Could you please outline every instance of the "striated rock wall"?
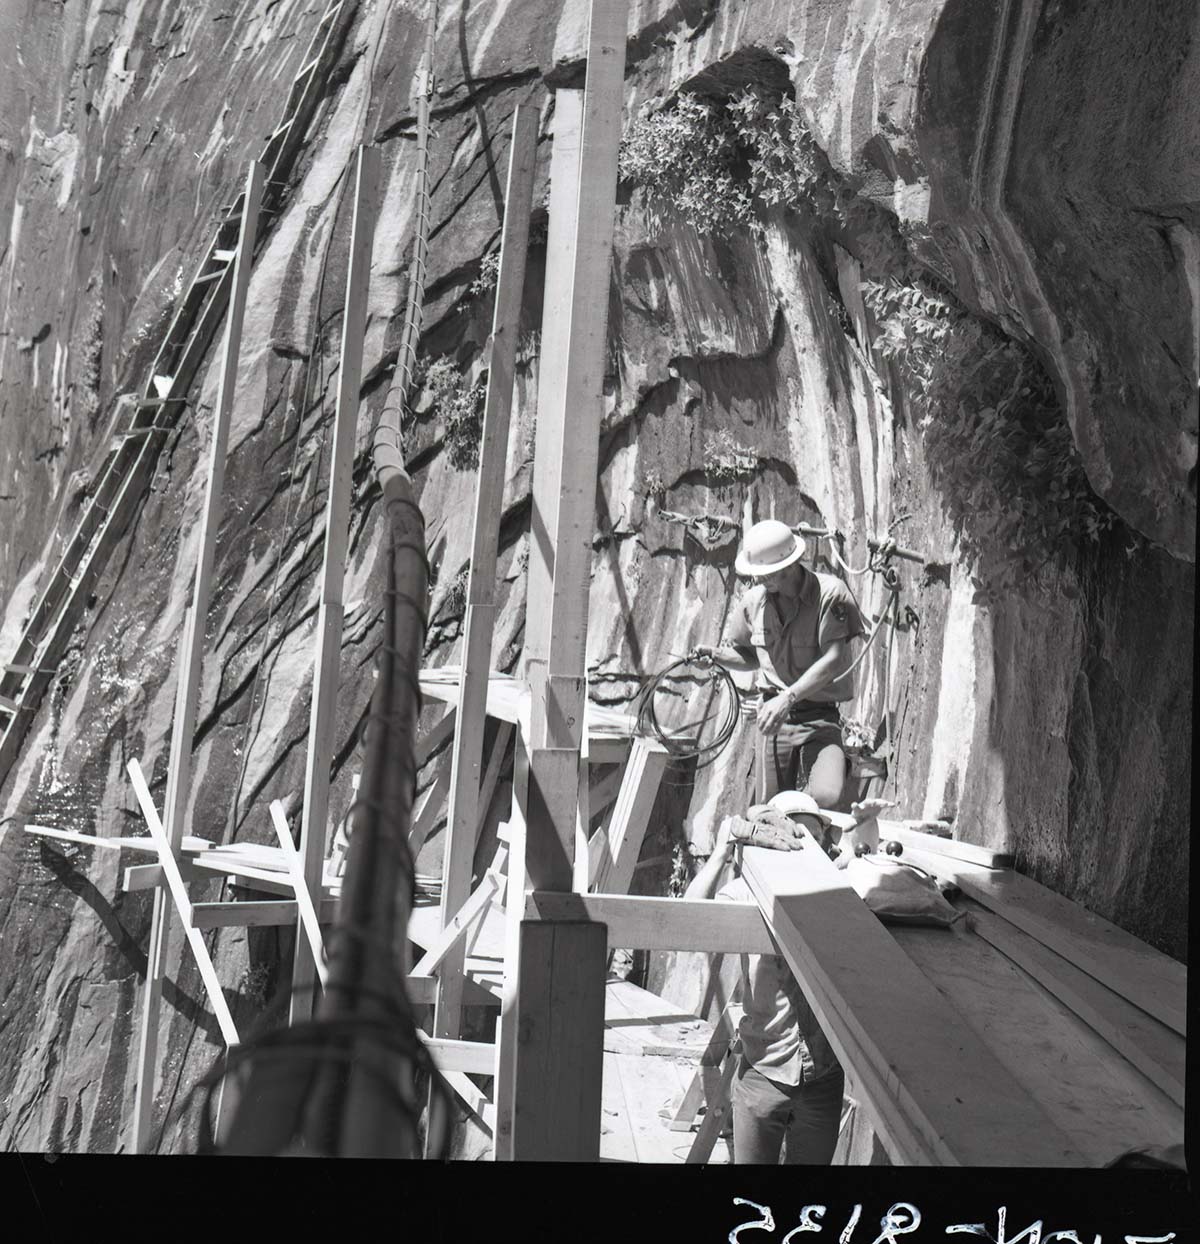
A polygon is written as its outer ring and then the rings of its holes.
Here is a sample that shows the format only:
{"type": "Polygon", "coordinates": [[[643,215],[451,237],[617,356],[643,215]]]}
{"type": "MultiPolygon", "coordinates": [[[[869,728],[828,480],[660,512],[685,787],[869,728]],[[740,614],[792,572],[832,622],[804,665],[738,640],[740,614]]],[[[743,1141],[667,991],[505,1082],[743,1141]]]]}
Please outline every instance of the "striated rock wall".
{"type": "MultiPolygon", "coordinates": [[[[873,728],[889,712],[893,792],[904,815],[950,816],[964,838],[1015,849],[1025,870],[1174,954],[1185,955],[1195,490],[1196,161],[1186,144],[1195,56],[1184,5],[1108,6],[1073,4],[1012,0],[975,22],[955,0],[650,0],[632,5],[626,109],[690,84],[726,91],[749,81],[790,82],[815,138],[855,196],[850,227],[834,231],[802,213],[775,211],[760,234],[709,239],[678,223],[657,228],[634,193],[618,209],[588,653],[594,698],[623,704],[678,652],[717,637],[736,592],[732,541],[707,550],[666,514],[777,517],[843,529],[851,566],[866,563],[865,539],[889,528],[928,559],[925,570],[902,565],[906,627],[865,663],[853,714],[873,728]],[[1093,485],[1125,521],[1034,599],[978,606],[926,459],[915,398],[879,349],[858,289],[905,247],[968,307],[1034,348],[1052,378],[1093,485]],[[723,483],[705,468],[705,447],[722,432],[755,461],[743,479],[723,483]],[[1121,119],[1094,104],[1100,92],[1138,101],[1121,119]]],[[[0,13],[10,70],[0,92],[0,660],[12,645],[113,429],[114,399],[143,375],[172,296],[261,142],[321,7],[302,2],[207,0],[180,17],[153,3],[105,11],[93,0],[0,13]]],[[[408,96],[422,31],[418,7],[363,3],[283,210],[255,266],[244,338],[198,728],[192,831],[215,839],[269,841],[268,800],[296,809],[302,777],[354,144],[379,142],[386,167],[373,264],[332,812],[346,809],[378,621],[378,532],[364,448],[394,363],[412,222],[413,118],[408,96]]],[[[162,802],[174,687],[172,663],[189,587],[216,375],[211,363],[162,459],[154,491],[106,576],[0,802],[0,1146],[108,1151],[127,1146],[150,896],[117,889],[133,853],[38,843],[15,828],[27,820],[108,835],[141,829],[123,765],[138,756],[162,802]]],[[[477,376],[492,307],[471,285],[498,237],[511,107],[533,102],[544,118],[535,204],[544,201],[554,85],[577,82],[587,4],[467,0],[444,11],[438,29],[433,241],[422,351],[477,376]]],[[[473,476],[449,463],[441,420],[422,406],[409,440],[436,570],[428,660],[455,661],[462,613],[453,585],[468,553],[473,476]]],[[[496,663],[511,669],[521,643],[543,249],[532,251],[507,470],[496,663]]],[[[753,740],[746,725],[714,767],[670,776],[651,824],[636,887],[664,893],[678,848],[706,849],[715,817],[745,801],[753,740]]],[[[180,1103],[220,1046],[195,967],[176,933],[162,1018],[159,1117],[180,1103]]],[[[250,1026],[286,979],[291,933],[267,929],[209,935],[239,1026],[250,1026]]],[[[691,1002],[700,978],[687,956],[657,958],[652,985],[691,1002]]],[[[852,583],[870,613],[885,597],[870,574],[852,583]]],[[[186,1149],[192,1125],[170,1121],[162,1148],[186,1149]]],[[[440,832],[421,863],[437,865],[440,832]]]]}

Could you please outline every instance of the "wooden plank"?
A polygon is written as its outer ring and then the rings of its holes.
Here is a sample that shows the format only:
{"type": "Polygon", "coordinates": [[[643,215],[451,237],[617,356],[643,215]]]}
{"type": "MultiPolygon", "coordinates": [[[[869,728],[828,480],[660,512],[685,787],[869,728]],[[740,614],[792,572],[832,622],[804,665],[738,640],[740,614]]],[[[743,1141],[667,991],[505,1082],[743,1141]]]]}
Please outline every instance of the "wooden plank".
{"type": "Polygon", "coordinates": [[[714,1083],[705,1096],[706,1109],[697,1134],[687,1154],[686,1164],[707,1164],[729,1114],[731,1107],[731,1087],[739,1056],[729,1051],[718,1074],[712,1077],[714,1083]]]}
{"type": "MultiPolygon", "coordinates": [[[[121,890],[128,892],[133,892],[160,888],[165,882],[165,875],[159,864],[129,866],[124,870],[121,890]]],[[[188,882],[195,881],[202,875],[186,861],[179,861],[180,875],[188,882]]]]}
{"type": "Polygon", "coordinates": [[[527,672],[529,663],[549,660],[549,611],[540,606],[550,599],[554,570],[554,535],[559,497],[554,465],[561,460],[564,423],[554,406],[565,388],[570,326],[571,294],[574,270],[575,224],[579,211],[579,189],[583,103],[583,91],[562,88],[555,90],[538,393],[534,435],[533,501],[527,574],[527,600],[539,602],[539,607],[527,611],[522,662],[527,672]]]}
{"type": "Polygon", "coordinates": [[[196,868],[201,871],[228,877],[232,883],[267,893],[276,893],[290,898],[294,897],[293,887],[285,872],[245,863],[228,856],[222,851],[215,851],[196,858],[194,862],[196,868]]]}
{"type": "MultiPolygon", "coordinates": [[[[586,644],[589,588],[606,343],[615,194],[628,16],[627,0],[591,0],[587,36],[587,67],[579,129],[578,180],[563,178],[557,205],[554,196],[559,176],[552,163],[551,234],[556,245],[548,248],[543,340],[543,373],[539,385],[537,442],[535,448],[529,594],[540,605],[527,622],[525,673],[531,688],[530,758],[525,867],[535,888],[572,889],[578,807],[580,741],[586,726],[586,644]],[[561,302],[567,309],[565,340],[548,318],[561,314],[561,302]],[[570,208],[571,226],[563,233],[564,207],[570,208]],[[562,352],[549,348],[552,339],[566,347],[562,352]]],[[[559,145],[564,173],[575,164],[566,134],[559,145]]],[[[563,129],[569,128],[568,96],[561,91],[555,105],[563,104],[563,129]]]]}
{"type": "Polygon", "coordinates": [[[501,1005],[496,1028],[496,1061],[494,1069],[493,1098],[496,1111],[493,1141],[493,1160],[510,1162],[514,1157],[515,1078],[518,1032],[518,1003],[520,995],[520,942],[527,882],[525,867],[525,821],[528,792],[528,753],[525,736],[519,732],[514,745],[513,804],[507,826],[508,852],[507,888],[508,902],[504,912],[503,945],[504,972],[500,988],[501,1005]]]}
{"type": "MultiPolygon", "coordinates": [[[[616,768],[590,789],[589,796],[589,814],[592,819],[612,805],[618,796],[623,782],[624,774],[622,768],[616,768]]],[[[589,752],[589,761],[594,766],[596,762],[594,757],[589,752]]]]}
{"type": "Polygon", "coordinates": [[[432,754],[452,735],[456,721],[456,708],[451,706],[426,734],[418,739],[415,751],[416,769],[420,769],[426,764],[432,754]]]}
{"type": "Polygon", "coordinates": [[[661,1165],[682,1163],[691,1139],[670,1132],[660,1111],[683,1092],[683,1069],[671,1060],[642,1058],[635,1055],[606,1052],[604,1056],[604,1088],[600,1161],[619,1161],[661,1165]]]}
{"type": "Polygon", "coordinates": [[[201,932],[190,924],[190,903],[184,881],[138,763],[134,758],[126,766],[144,817],[159,850],[159,857],[171,896],[184,924],[186,934],[227,1047],[238,1044],[238,1034],[201,932]]]}
{"type": "MultiPolygon", "coordinates": [[[[147,1152],[150,1139],[154,1097],[157,1078],[159,1018],[171,929],[170,910],[166,890],[167,874],[161,863],[153,866],[159,872],[153,901],[146,976],[142,991],[142,1009],[137,1068],[135,1075],[135,1102],[132,1143],[135,1154],[147,1152]]],[[[175,723],[182,723],[185,717],[185,704],[189,688],[181,667],[175,690],[175,723]]],[[[189,607],[184,618],[184,652],[190,645],[192,612],[189,607]]],[[[152,812],[157,816],[147,790],[146,799],[152,812]]],[[[179,862],[180,876],[186,876],[179,862]]],[[[157,840],[151,835],[157,853],[157,840]]],[[[137,773],[144,786],[139,766],[137,773]]]]}
{"type": "Polygon", "coordinates": [[[151,838],[117,837],[104,837],[27,824],[23,828],[24,832],[36,836],[78,844],[116,850],[127,849],[138,850],[157,855],[157,851],[151,838]]]}
{"type": "MultiPolygon", "coordinates": [[[[408,977],[406,991],[412,1005],[432,1005],[435,997],[436,977],[408,977]]],[[[464,1004],[474,1006],[497,1007],[500,1003],[499,995],[485,988],[474,980],[468,978],[464,990],[464,1004]]]]}
{"type": "Polygon", "coordinates": [[[1185,1105],[1186,1044],[1183,1038],[1007,921],[968,900],[964,905],[971,911],[973,931],[1028,973],[1088,1025],[1180,1107],[1185,1105]]]}
{"type": "Polygon", "coordinates": [[[282,803],[275,799],[269,806],[270,813],[280,846],[288,865],[288,872],[294,891],[298,914],[298,935],[303,933],[308,942],[317,977],[323,990],[328,979],[324,945],[317,913],[308,884],[304,863],[291,838],[291,833],[282,803]]]}
{"type": "MultiPolygon", "coordinates": [[[[225,927],[276,927],[294,924],[298,917],[298,906],[294,900],[274,899],[258,901],[209,902],[193,903],[191,907],[192,927],[203,929],[225,927]]],[[[328,900],[321,905],[320,922],[329,926],[336,917],[336,903],[328,900]]]]}
{"type": "MultiPolygon", "coordinates": [[[[480,884],[440,933],[413,969],[411,976],[431,976],[440,968],[447,971],[449,965],[442,967],[455,946],[460,946],[467,933],[485,912],[500,887],[499,879],[490,871],[484,875],[480,884]]],[[[462,969],[460,965],[458,969],[460,976],[462,969]]]]}
{"type": "MultiPolygon", "coordinates": [[[[464,632],[458,728],[453,745],[442,902],[443,923],[465,903],[469,892],[479,816],[483,742],[497,600],[495,586],[499,528],[504,491],[517,340],[521,319],[538,124],[538,111],[528,104],[514,110],[488,375],[478,466],[464,632]]],[[[434,1031],[440,1036],[457,1037],[461,1026],[461,993],[462,945],[456,941],[450,948],[440,980],[434,1031]]]]}
{"type": "MultiPolygon", "coordinates": [[[[550,456],[544,487],[559,496],[552,522],[546,525],[553,542],[553,574],[548,606],[541,609],[549,625],[548,683],[557,686],[553,706],[535,704],[534,742],[543,742],[535,717],[540,708],[546,709],[546,747],[577,745],[577,728],[582,728],[589,582],[595,521],[595,500],[606,349],[618,151],[621,133],[628,0],[591,0],[587,37],[587,69],[582,102],[578,184],[568,301],[566,356],[561,381],[548,385],[547,417],[559,429],[556,453],[550,456]]],[[[539,393],[539,426],[543,418],[539,393]]]]}
{"type": "MultiPolygon", "coordinates": [[[[475,850],[477,850],[487,816],[507,755],[507,751],[512,739],[514,727],[509,723],[500,721],[493,743],[486,772],[480,789],[478,806],[479,810],[475,828],[475,850]]],[[[499,837],[500,843],[505,840],[499,837]]]]}
{"type": "Polygon", "coordinates": [[[873,1070],[940,1162],[949,1165],[1080,1165],[1081,1154],[1032,1098],[1014,1087],[1006,1069],[916,967],[805,830],[806,850],[786,853],[748,847],[743,850],[743,873],[785,958],[806,991],[824,1031],[844,1065],[861,1075],[873,1070]],[[850,1055],[860,1051],[867,1068],[857,1066],[850,1055]]]}
{"type": "MultiPolygon", "coordinates": [[[[191,781],[191,758],[200,690],[205,629],[210,599],[216,539],[220,523],[229,429],[235,392],[242,332],[265,176],[262,165],[250,163],[244,190],[245,205],[229,289],[229,303],[218,381],[205,497],[201,517],[198,554],[191,604],[186,613],[177,666],[177,683],[165,802],[165,828],[161,832],[171,864],[162,861],[166,878],[181,913],[187,912],[187,897],[176,859],[185,834],[191,781]]],[[[144,991],[134,1121],[134,1149],[141,1153],[148,1142],[151,1100],[157,1064],[158,1017],[169,937],[170,908],[159,890],[153,905],[150,959],[144,991]]],[[[197,961],[210,994],[215,977],[200,933],[187,927],[188,940],[200,943],[197,961]]],[[[236,1044],[235,1031],[218,984],[213,1003],[226,1038],[236,1044]]],[[[158,819],[146,789],[144,800],[137,784],[142,781],[139,769],[133,783],[148,821],[158,819]]],[[[151,380],[160,398],[172,397],[172,378],[162,387],[156,374],[151,380]]],[[[82,591],[84,575],[76,589],[82,591]]]]}
{"type": "Polygon", "coordinates": [[[324,985],[324,969],[316,948],[320,943],[320,932],[306,895],[320,888],[326,849],[331,756],[334,750],[344,611],[343,593],[353,484],[352,472],[356,441],[367,305],[381,163],[379,149],[363,145],[358,150],[351,238],[340,354],[329,485],[327,496],[320,601],[317,628],[318,641],[314,667],[300,847],[303,883],[296,891],[308,937],[297,936],[294,951],[290,1016],[292,1024],[311,1018],[315,993],[312,987],[314,972],[324,985]]]}
{"type": "Polygon", "coordinates": [[[682,1011],[674,1004],[628,981],[612,980],[607,983],[605,991],[604,1046],[607,1051],[643,1055],[656,1051],[668,1050],[671,1056],[692,1060],[702,1057],[711,1039],[712,1025],[695,1015],[682,1011]]]}
{"type": "Polygon", "coordinates": [[[1074,902],[1011,870],[992,870],[906,846],[905,857],[938,876],[954,882],[968,895],[1182,1036],[1186,1036],[1187,967],[1074,902]]]}
{"type": "Polygon", "coordinates": [[[415,862],[437,821],[450,787],[451,773],[448,758],[444,758],[435,781],[428,790],[420,810],[416,815],[409,836],[408,843],[410,852],[415,862]]]}
{"type": "Polygon", "coordinates": [[[527,827],[525,866],[531,886],[551,890],[572,890],[574,883],[574,857],[580,764],[579,743],[563,747],[531,747],[529,757],[527,827]]]}
{"type": "Polygon", "coordinates": [[[623,764],[628,758],[630,751],[630,738],[597,733],[589,730],[588,738],[589,756],[589,765],[609,764],[623,764]]]}
{"type": "Polygon", "coordinates": [[[487,1120],[491,1114],[491,1103],[489,1097],[462,1072],[439,1069],[443,1079],[475,1117],[490,1132],[490,1125],[487,1120]]]}
{"type": "Polygon", "coordinates": [[[590,1161],[598,1160],[603,1058],[604,981],[608,942],[603,926],[592,923],[524,921],[520,925],[519,970],[521,985],[518,1001],[516,1055],[514,1083],[513,1156],[515,1160],[590,1161]]]}
{"type": "Polygon", "coordinates": [[[589,920],[607,925],[610,949],[630,949],[769,954],[777,952],[757,904],[623,895],[581,894],[533,890],[526,895],[526,919],[589,920]]]}
{"type": "Polygon", "coordinates": [[[611,821],[611,816],[593,832],[588,841],[589,890],[596,891],[601,878],[611,875],[612,859],[609,843],[608,826],[611,821]]]}
{"type": "Polygon", "coordinates": [[[603,1058],[600,1147],[600,1161],[638,1162],[639,1158],[637,1140],[632,1123],[632,1110],[624,1087],[623,1064],[635,1057],[605,1051],[603,1058]]]}
{"type": "MultiPolygon", "coordinates": [[[[1031,978],[982,939],[960,926],[952,931],[897,925],[892,931],[904,951],[956,1010],[1006,1071],[1006,1092],[1027,1092],[1081,1155],[1081,1165],[1102,1167],[1129,1150],[1183,1140],[1183,1112],[1154,1089],[1097,1034],[1031,978]]],[[[1020,1161],[1019,1152],[1008,1160],[1020,1161]]]]}
{"type": "Polygon", "coordinates": [[[492,1074],[495,1057],[495,1044],[429,1037],[418,1029],[418,1036],[432,1057],[439,1070],[488,1075],[492,1074]]]}
{"type": "MultiPolygon", "coordinates": [[[[690,1131],[701,1106],[712,1091],[711,1069],[720,1067],[726,1055],[734,1044],[740,1023],[742,1009],[739,1002],[742,986],[740,975],[728,1003],[723,1007],[716,1023],[713,1027],[709,1042],[701,1057],[701,1066],[694,1074],[685,1094],[669,1126],[674,1131],[690,1131]]],[[[720,960],[716,960],[710,970],[716,973],[720,971],[720,960]]]]}
{"type": "Polygon", "coordinates": [[[210,601],[215,548],[221,517],[229,432],[236,387],[242,333],[265,175],[262,165],[251,162],[244,189],[245,208],[238,239],[213,420],[205,497],[200,523],[199,550],[189,614],[176,675],[185,686],[177,696],[177,711],[172,731],[165,810],[165,832],[173,854],[178,852],[185,830],[186,810],[191,787],[191,756],[199,698],[205,631],[210,601]]]}
{"type": "Polygon", "coordinates": [[[634,740],[616,806],[607,833],[612,864],[606,872],[602,871],[596,882],[595,890],[624,893],[628,891],[644,838],[646,827],[657,796],[667,757],[664,753],[651,749],[645,739],[639,738],[634,740]]]}

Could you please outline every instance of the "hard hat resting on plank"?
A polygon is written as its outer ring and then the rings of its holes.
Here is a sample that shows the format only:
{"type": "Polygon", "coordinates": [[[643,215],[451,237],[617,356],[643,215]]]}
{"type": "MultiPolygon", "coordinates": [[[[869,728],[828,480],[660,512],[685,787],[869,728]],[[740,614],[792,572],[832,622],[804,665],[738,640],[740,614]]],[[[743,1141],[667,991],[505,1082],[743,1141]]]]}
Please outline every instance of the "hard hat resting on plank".
{"type": "Polygon", "coordinates": [[[780,520],[768,519],[759,522],[750,527],[745,536],[742,548],[735,561],[735,568],[738,574],[755,577],[768,575],[791,565],[804,556],[806,550],[805,541],[780,520]]]}

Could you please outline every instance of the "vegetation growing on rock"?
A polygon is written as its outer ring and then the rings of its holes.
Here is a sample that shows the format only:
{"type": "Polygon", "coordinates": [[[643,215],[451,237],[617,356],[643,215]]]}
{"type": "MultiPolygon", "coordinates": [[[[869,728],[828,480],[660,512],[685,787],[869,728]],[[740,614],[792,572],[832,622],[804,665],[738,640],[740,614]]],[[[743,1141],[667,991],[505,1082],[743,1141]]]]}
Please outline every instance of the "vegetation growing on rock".
{"type": "MultiPolygon", "coordinates": [[[[881,330],[874,344],[885,357],[896,359],[924,412],[919,423],[944,505],[971,568],[978,602],[991,603],[1010,591],[1028,595],[1051,565],[1062,568],[1113,524],[1112,514],[1091,488],[1049,377],[1027,347],[967,310],[920,271],[895,228],[891,247],[858,248],[870,278],[863,283],[864,296],[881,330]]],[[[802,209],[834,235],[879,208],[856,199],[851,186],[835,174],[792,100],[754,88],[718,101],[683,92],[668,106],[644,106],[626,136],[621,155],[621,177],[642,190],[646,206],[659,227],[672,218],[705,233],[723,235],[737,228],[761,232],[769,209],[802,209]]],[[[723,430],[705,444],[705,473],[716,483],[728,483],[753,472],[753,461],[723,430]]]]}
{"type": "Polygon", "coordinates": [[[431,396],[431,412],[443,421],[445,447],[451,465],[460,470],[472,470],[477,468],[486,386],[482,379],[471,384],[446,356],[428,365],[423,381],[426,392],[431,396]]]}
{"type": "Polygon", "coordinates": [[[924,408],[920,421],[929,462],[962,550],[972,566],[978,600],[992,602],[1008,592],[1027,592],[1048,565],[1066,566],[1082,543],[1095,542],[1112,524],[1112,514],[1091,489],[1048,377],[1028,349],[925,284],[867,283],[863,285],[864,299],[882,329],[874,344],[886,356],[899,359],[913,394],[924,408]]]}

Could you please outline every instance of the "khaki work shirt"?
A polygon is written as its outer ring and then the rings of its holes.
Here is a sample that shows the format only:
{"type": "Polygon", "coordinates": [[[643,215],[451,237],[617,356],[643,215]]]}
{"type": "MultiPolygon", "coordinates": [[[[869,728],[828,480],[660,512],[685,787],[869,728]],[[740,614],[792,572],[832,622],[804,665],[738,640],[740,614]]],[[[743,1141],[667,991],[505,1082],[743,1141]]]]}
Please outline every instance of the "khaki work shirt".
{"type": "MultiPolygon", "coordinates": [[[[780,598],[769,596],[761,584],[750,589],[735,606],[723,642],[739,647],[753,647],[759,663],[757,686],[770,694],[787,688],[806,672],[833,641],[861,636],[865,631],[859,606],[848,586],[836,577],[807,570],[797,609],[784,617],[780,598]]],[[[805,703],[832,704],[853,698],[853,676],[842,675],[820,690],[806,697],[805,703]]]]}
{"type": "MultiPolygon", "coordinates": [[[[738,1031],[745,1059],[767,1079],[790,1088],[817,1080],[837,1069],[839,1063],[808,1002],[784,959],[773,955],[742,955],[743,982],[742,1003],[744,1012],[738,1031]]],[[[729,901],[754,902],[753,895],[744,879],[738,876],[718,892],[717,898],[729,901]]]]}

